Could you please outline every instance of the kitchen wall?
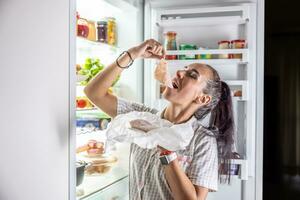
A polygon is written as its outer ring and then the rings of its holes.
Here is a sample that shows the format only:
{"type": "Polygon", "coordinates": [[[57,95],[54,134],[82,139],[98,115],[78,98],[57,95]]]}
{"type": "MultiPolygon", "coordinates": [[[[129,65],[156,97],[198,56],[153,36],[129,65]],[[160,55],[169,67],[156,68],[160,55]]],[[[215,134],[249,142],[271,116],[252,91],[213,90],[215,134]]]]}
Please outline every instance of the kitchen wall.
{"type": "Polygon", "coordinates": [[[70,25],[69,18],[70,0],[62,0],[42,1],[36,0],[0,0],[0,17],[1,21],[0,36],[0,103],[1,107],[0,116],[0,150],[1,154],[0,177],[0,200],[7,200],[67,200],[69,196],[69,118],[69,107],[70,101],[69,92],[69,33],[70,25]]]}

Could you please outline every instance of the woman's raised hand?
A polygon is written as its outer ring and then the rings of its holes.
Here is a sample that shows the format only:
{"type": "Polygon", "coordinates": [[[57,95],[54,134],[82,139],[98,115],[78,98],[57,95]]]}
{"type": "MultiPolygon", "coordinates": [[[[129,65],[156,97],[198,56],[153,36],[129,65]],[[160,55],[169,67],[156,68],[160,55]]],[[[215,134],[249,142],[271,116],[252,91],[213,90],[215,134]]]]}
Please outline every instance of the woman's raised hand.
{"type": "Polygon", "coordinates": [[[164,58],[165,54],[165,51],[163,47],[160,43],[153,39],[150,39],[145,41],[139,45],[132,48],[128,50],[131,55],[133,59],[140,58],[151,58],[160,59],[164,58]]]}

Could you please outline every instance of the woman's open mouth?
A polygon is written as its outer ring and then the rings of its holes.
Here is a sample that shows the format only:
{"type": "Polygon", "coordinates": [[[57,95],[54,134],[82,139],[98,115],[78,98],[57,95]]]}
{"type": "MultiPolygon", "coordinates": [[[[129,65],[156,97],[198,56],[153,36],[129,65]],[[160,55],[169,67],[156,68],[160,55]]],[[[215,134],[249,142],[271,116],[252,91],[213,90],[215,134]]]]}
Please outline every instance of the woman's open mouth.
{"type": "Polygon", "coordinates": [[[174,89],[178,89],[178,86],[176,82],[174,80],[172,83],[174,89]]]}

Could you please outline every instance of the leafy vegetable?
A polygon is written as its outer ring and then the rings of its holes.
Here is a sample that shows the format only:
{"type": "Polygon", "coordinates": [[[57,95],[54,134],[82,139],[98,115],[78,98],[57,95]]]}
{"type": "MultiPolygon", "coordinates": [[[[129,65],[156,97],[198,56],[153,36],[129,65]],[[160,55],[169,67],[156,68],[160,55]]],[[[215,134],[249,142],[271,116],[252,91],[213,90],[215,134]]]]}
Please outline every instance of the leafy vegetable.
{"type": "MultiPolygon", "coordinates": [[[[83,81],[80,82],[81,85],[87,85],[89,81],[101,71],[104,69],[104,65],[101,63],[99,58],[86,58],[85,62],[82,66],[82,69],[78,71],[78,74],[87,76],[87,78],[83,81]]],[[[114,86],[117,82],[119,79],[119,75],[116,80],[113,82],[112,86],[114,86]]]]}

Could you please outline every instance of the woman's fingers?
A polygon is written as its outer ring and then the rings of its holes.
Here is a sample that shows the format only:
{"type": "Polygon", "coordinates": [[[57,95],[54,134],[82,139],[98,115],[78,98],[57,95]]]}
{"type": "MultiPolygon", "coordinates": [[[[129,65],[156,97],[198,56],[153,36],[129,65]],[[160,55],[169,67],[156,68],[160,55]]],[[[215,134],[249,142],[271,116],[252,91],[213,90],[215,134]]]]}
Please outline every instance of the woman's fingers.
{"type": "Polygon", "coordinates": [[[157,41],[153,39],[150,39],[143,42],[143,43],[131,49],[131,52],[135,58],[141,57],[144,58],[151,58],[160,59],[164,57],[165,51],[162,45],[157,41]]]}
{"type": "Polygon", "coordinates": [[[147,44],[148,46],[147,51],[151,54],[149,58],[156,58],[161,59],[163,56],[163,47],[160,43],[153,39],[149,39],[151,40],[147,40],[147,44]]]}

